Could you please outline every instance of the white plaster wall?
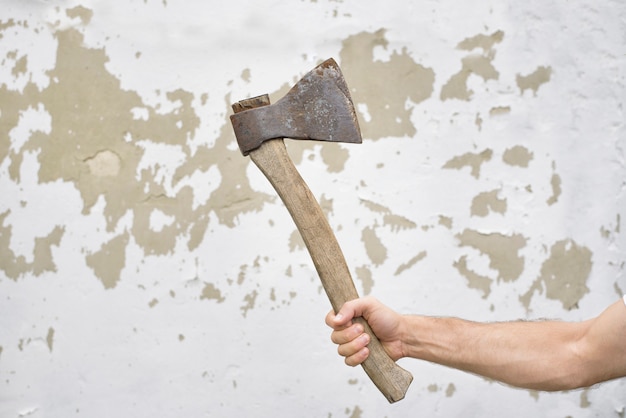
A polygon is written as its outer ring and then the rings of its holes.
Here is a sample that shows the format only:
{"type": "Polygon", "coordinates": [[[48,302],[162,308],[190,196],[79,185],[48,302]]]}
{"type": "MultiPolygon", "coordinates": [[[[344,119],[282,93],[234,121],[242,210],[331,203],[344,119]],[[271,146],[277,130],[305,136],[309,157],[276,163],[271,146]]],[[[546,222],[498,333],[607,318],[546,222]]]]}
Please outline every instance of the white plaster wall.
{"type": "Polygon", "coordinates": [[[0,290],[0,417],[216,416],[321,416],[330,417],[471,416],[550,417],[625,416],[626,384],[622,379],[585,390],[548,394],[515,389],[471,375],[406,358],[399,362],[415,376],[405,399],[390,406],[360,369],[344,367],[323,321],[330,307],[290,218],[264,177],[238,153],[227,117],[232,102],[265,92],[279,99],[287,87],[322,60],[334,56],[342,67],[361,115],[364,144],[291,146],[294,160],[329,216],[361,294],[372,294],[401,312],[456,316],[483,321],[547,318],[579,320],[595,315],[626,291],[623,269],[626,242],[622,224],[625,179],[626,5],[620,1],[325,1],[86,1],[29,2],[4,0],[0,17],[0,290]]]}

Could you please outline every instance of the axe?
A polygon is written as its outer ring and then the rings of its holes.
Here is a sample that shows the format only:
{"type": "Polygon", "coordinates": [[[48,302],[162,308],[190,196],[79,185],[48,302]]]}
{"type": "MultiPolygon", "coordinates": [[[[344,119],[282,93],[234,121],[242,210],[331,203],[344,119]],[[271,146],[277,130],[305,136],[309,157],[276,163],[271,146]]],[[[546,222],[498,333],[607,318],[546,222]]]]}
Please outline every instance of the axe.
{"type": "MultiPolygon", "coordinates": [[[[355,110],[345,81],[339,67],[333,59],[329,59],[305,75],[282,99],[270,106],[268,94],[240,101],[232,105],[234,113],[230,118],[242,155],[248,155],[268,179],[287,208],[297,227],[309,252],[333,309],[337,312],[345,302],[359,297],[340,247],[331,228],[314,196],[302,178],[288,155],[283,141],[284,137],[295,139],[356,143],[362,142],[355,110]]],[[[390,403],[403,399],[413,378],[411,374],[397,365],[387,354],[364,318],[355,318],[355,322],[360,322],[371,338],[369,345],[370,355],[362,365],[367,374],[390,403]]]]}

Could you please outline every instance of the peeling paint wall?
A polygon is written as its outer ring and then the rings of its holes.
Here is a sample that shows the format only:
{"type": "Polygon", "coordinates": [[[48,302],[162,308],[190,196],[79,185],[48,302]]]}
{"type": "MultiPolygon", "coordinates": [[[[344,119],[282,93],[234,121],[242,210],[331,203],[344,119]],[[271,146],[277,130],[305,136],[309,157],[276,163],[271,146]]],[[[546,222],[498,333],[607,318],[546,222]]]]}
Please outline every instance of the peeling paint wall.
{"type": "Polygon", "coordinates": [[[262,2],[134,1],[113,6],[109,1],[6,2],[0,20],[0,262],[0,416],[325,416],[329,417],[472,416],[625,416],[626,381],[619,380],[581,391],[548,394],[510,388],[482,378],[414,360],[400,360],[415,377],[405,400],[390,406],[361,370],[344,367],[322,320],[330,307],[298,232],[270,185],[238,151],[228,119],[231,102],[268,92],[275,102],[306,72],[330,56],[341,65],[358,112],[364,142],[360,145],[288,143],[289,153],[322,206],[342,246],[360,294],[373,294],[401,312],[459,316],[480,321],[549,318],[580,320],[595,315],[625,292],[626,237],[621,228],[626,173],[624,100],[626,96],[625,3],[559,2],[304,1],[266,4],[262,2]]]}

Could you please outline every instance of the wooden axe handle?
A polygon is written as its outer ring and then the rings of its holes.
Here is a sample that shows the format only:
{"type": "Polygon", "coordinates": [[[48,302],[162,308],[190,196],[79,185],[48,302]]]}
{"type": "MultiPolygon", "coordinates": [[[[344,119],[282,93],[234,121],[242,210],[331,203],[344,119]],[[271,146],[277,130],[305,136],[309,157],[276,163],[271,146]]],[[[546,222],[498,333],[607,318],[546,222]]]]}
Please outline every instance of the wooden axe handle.
{"type": "MultiPolygon", "coordinates": [[[[334,311],[338,312],[344,303],[359,297],[343,254],[334,234],[316,199],[300,175],[289,156],[282,138],[267,141],[249,154],[252,160],[268,179],[287,208],[297,227],[306,245],[334,311]]],[[[399,366],[388,356],[381,343],[363,318],[353,320],[363,325],[371,340],[368,346],[371,354],[362,365],[367,374],[390,403],[403,399],[413,378],[411,374],[399,366]]],[[[239,102],[233,106],[234,112],[269,104],[269,99],[266,95],[239,102]]]]}

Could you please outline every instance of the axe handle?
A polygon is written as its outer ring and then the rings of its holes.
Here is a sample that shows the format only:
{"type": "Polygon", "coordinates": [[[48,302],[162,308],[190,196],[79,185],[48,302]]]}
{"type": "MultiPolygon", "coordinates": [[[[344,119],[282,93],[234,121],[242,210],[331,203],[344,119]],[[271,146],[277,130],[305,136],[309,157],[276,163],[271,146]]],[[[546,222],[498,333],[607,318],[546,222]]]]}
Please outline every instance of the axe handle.
{"type": "MultiPolygon", "coordinates": [[[[252,160],[268,179],[287,208],[297,227],[306,245],[334,311],[338,312],[344,303],[359,297],[341,249],[331,228],[317,201],[297,170],[288,154],[282,139],[274,139],[265,142],[258,148],[249,153],[252,160]]],[[[362,365],[367,374],[390,403],[403,399],[413,378],[411,374],[396,364],[388,355],[380,342],[363,318],[356,318],[354,322],[360,322],[371,338],[369,345],[370,355],[362,365]]],[[[234,112],[269,104],[269,99],[266,95],[243,101],[233,105],[234,112]]]]}

